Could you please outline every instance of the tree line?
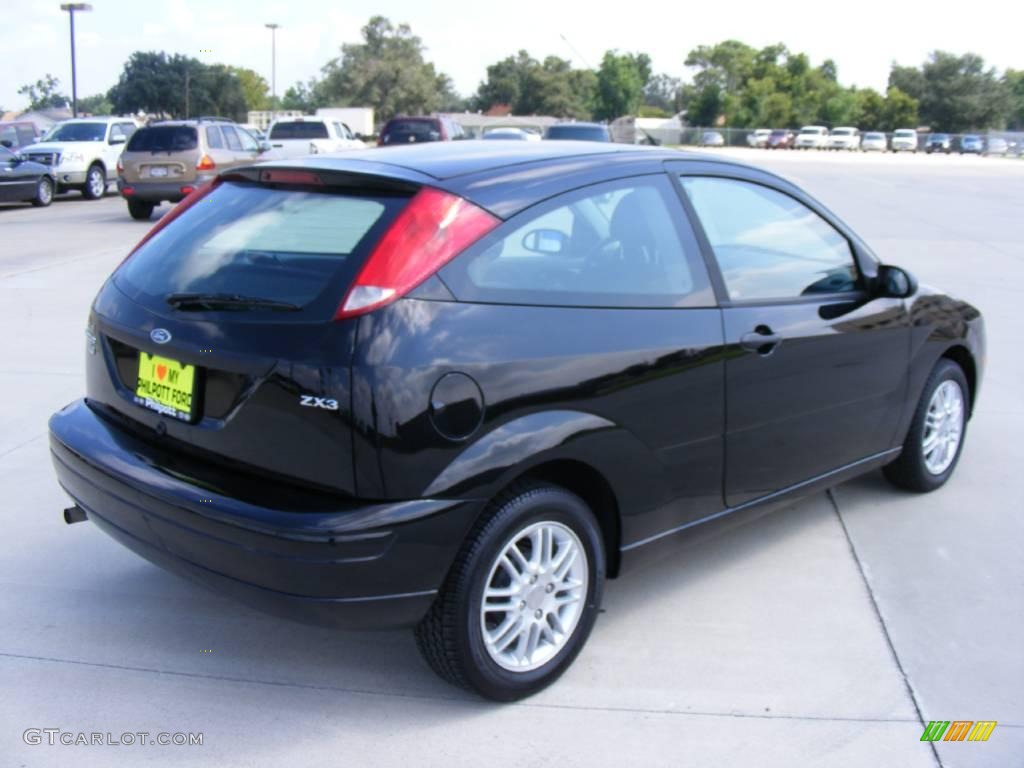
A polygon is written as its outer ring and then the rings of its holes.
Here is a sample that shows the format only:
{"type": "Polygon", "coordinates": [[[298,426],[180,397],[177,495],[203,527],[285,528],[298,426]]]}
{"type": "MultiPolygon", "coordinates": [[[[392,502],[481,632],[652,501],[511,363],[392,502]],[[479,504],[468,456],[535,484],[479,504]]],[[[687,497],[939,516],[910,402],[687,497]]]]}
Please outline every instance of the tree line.
{"type": "MultiPolygon", "coordinates": [[[[488,66],[485,78],[473,94],[465,98],[455,91],[451,79],[428,59],[426,47],[407,24],[395,24],[383,16],[373,16],[363,28],[361,42],[342,45],[338,56],[325,63],[318,76],[291,86],[274,102],[265,79],[253,70],[203,62],[180,54],[137,51],[128,59],[117,83],[107,92],[78,100],[81,112],[149,113],[178,118],[203,114],[223,115],[242,121],[249,110],[276,109],[311,111],[324,106],[371,106],[381,122],[395,115],[455,111],[509,110],[516,115],[544,114],[563,118],[609,120],[625,115],[666,116],[683,113],[689,125],[738,127],[796,127],[804,124],[853,125],[879,130],[925,125],[936,131],[1024,129],[1024,71],[1009,69],[1000,74],[977,55],[935,51],[920,66],[892,65],[886,92],[841,85],[833,60],[814,66],[807,55],[778,44],[757,49],[735,39],[693,49],[681,63],[681,75],[653,72],[651,58],[646,54],[607,50],[596,69],[573,67],[570,61],[553,55],[540,60],[522,50],[488,66]]],[[[68,100],[55,77],[50,76],[20,89],[34,109],[64,105],[68,100]]]]}

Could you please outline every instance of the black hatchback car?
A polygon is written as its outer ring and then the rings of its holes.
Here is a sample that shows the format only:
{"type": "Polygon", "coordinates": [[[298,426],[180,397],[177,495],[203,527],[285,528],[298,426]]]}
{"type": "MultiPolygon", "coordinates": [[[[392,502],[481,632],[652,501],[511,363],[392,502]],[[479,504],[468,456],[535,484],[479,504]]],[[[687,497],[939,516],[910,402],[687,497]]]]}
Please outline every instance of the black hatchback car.
{"type": "Polygon", "coordinates": [[[903,269],[880,264],[866,244],[818,202],[777,176],[731,162],[650,148],[566,142],[459,142],[256,166],[224,174],[165,216],[102,287],[87,318],[87,395],[51,417],[51,447],[59,482],[76,502],[64,514],[69,522],[88,519],[144,557],[251,604],[292,618],[344,627],[412,626],[427,662],[445,679],[501,701],[529,695],[556,679],[579,653],[598,615],[604,581],[705,532],[879,467],[900,487],[926,492],[944,484],[956,467],[982,375],[985,345],[982,318],[973,306],[916,283],[903,269]]]}

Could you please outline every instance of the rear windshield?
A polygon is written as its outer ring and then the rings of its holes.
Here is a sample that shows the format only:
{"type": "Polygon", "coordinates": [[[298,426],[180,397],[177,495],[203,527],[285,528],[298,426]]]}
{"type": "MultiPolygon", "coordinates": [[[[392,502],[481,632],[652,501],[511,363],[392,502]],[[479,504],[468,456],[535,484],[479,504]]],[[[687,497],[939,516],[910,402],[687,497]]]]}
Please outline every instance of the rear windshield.
{"type": "Polygon", "coordinates": [[[196,128],[191,126],[153,126],[142,128],[134,133],[126,146],[126,151],[133,152],[173,152],[197,149],[198,141],[196,128]]]}
{"type": "Polygon", "coordinates": [[[838,128],[832,131],[832,136],[850,136],[854,134],[854,129],[838,128]]]}
{"type": "Polygon", "coordinates": [[[602,126],[556,126],[549,127],[544,137],[548,139],[565,140],[601,141],[605,142],[610,141],[607,129],[602,126]]]}
{"type": "Polygon", "coordinates": [[[278,123],[273,126],[269,138],[273,140],[306,139],[323,139],[329,137],[326,124],[322,122],[294,122],[278,123]]]}
{"type": "Polygon", "coordinates": [[[225,293],[284,302],[311,309],[323,304],[326,311],[333,311],[366,254],[407,197],[345,195],[299,188],[275,188],[242,182],[222,184],[140,248],[116,273],[117,286],[142,303],[165,304],[166,296],[176,293],[225,293]]]}
{"type": "Polygon", "coordinates": [[[893,133],[895,137],[905,138],[912,137],[916,137],[916,132],[912,130],[898,130],[893,133]]]}
{"type": "Polygon", "coordinates": [[[878,133],[869,133],[865,135],[865,139],[875,140],[879,140],[885,138],[884,134],[878,133]]]}
{"type": "Polygon", "coordinates": [[[435,120],[393,120],[386,126],[382,136],[383,143],[387,144],[398,143],[437,141],[441,140],[440,123],[435,120]]]}

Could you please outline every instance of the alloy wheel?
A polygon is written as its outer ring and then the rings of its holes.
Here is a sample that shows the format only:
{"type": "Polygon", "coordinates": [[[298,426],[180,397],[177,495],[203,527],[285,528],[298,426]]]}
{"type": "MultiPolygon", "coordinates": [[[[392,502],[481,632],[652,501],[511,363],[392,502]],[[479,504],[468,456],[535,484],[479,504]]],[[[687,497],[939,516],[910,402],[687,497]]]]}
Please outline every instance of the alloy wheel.
{"type": "Polygon", "coordinates": [[[527,526],[512,536],[498,554],[489,571],[480,606],[480,623],[485,647],[492,660],[503,669],[515,672],[525,672],[539,668],[555,657],[575,631],[584,610],[589,574],[586,551],[576,533],[561,523],[546,521],[527,526]]]}
{"type": "Polygon", "coordinates": [[[922,442],[922,450],[926,469],[933,475],[940,475],[948,469],[955,459],[962,435],[965,409],[962,390],[954,380],[945,380],[936,388],[929,402],[922,442]]]}

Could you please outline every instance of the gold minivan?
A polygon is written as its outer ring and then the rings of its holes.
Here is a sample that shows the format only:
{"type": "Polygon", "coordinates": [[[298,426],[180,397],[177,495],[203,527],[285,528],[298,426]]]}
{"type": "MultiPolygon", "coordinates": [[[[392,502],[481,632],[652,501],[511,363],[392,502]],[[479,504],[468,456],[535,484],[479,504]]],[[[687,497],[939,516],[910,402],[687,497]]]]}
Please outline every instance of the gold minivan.
{"type": "Polygon", "coordinates": [[[136,220],[148,220],[156,206],[165,201],[177,202],[225,169],[248,164],[261,159],[261,155],[271,149],[269,143],[258,141],[244,129],[226,119],[201,117],[197,119],[155,123],[135,131],[117,163],[119,193],[126,199],[130,215],[136,220]]]}

